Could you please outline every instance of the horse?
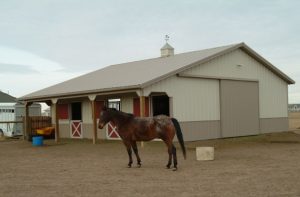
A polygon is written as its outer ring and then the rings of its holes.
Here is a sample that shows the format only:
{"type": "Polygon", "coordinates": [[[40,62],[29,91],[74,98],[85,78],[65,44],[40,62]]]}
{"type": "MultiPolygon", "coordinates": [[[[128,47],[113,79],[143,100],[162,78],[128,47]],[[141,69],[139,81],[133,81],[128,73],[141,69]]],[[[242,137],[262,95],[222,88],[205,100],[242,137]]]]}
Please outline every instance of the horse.
{"type": "Polygon", "coordinates": [[[186,159],[186,151],[184,143],[183,137],[180,126],[178,122],[175,118],[171,118],[165,115],[160,115],[152,117],[136,117],[132,114],[119,111],[113,108],[107,108],[105,105],[101,110],[98,124],[98,128],[101,129],[109,122],[111,122],[117,127],[117,131],[125,146],[129,157],[128,167],[131,168],[133,162],[132,155],[132,149],[136,155],[137,163],[138,167],[141,167],[141,160],[139,155],[137,146],[136,141],[150,141],[156,138],[163,140],[166,145],[168,149],[168,153],[169,157],[168,162],[166,166],[167,170],[171,168],[173,158],[173,170],[176,171],[177,169],[177,160],[176,149],[173,143],[173,139],[176,134],[183,153],[184,159],[186,159]]]}

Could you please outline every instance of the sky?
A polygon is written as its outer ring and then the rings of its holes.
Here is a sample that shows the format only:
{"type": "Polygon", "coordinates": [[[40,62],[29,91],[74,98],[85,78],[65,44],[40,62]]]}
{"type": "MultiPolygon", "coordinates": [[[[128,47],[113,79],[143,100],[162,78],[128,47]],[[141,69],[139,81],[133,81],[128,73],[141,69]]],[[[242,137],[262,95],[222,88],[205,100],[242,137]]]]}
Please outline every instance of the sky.
{"type": "Polygon", "coordinates": [[[164,37],[167,33],[170,38],[169,42],[175,49],[175,54],[185,52],[244,42],[266,59],[294,80],[297,84],[289,86],[289,103],[300,103],[300,40],[300,0],[251,0],[184,0],[153,0],[149,1],[135,0],[112,0],[108,1],[94,0],[11,0],[7,1],[1,0],[0,8],[0,90],[16,97],[20,97],[27,94],[109,65],[144,59],[160,57],[160,49],[165,43],[164,37]]]}

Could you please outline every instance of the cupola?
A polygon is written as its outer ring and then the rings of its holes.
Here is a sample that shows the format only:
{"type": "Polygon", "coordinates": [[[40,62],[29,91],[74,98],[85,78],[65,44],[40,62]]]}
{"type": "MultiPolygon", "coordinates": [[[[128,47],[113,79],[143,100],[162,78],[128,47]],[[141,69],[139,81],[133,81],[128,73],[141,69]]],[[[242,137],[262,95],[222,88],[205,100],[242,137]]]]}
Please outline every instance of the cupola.
{"type": "Polygon", "coordinates": [[[160,49],[161,51],[161,57],[166,57],[173,56],[174,54],[174,48],[168,43],[169,37],[168,35],[165,36],[166,44],[160,49]]]}

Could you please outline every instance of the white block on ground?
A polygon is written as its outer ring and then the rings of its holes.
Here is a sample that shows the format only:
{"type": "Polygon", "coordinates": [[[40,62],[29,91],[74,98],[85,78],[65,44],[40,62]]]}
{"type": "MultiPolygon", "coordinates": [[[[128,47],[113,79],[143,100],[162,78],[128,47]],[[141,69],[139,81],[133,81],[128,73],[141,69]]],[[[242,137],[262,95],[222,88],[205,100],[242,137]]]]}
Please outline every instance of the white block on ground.
{"type": "Polygon", "coordinates": [[[196,147],[196,157],[198,161],[205,161],[214,160],[214,147],[196,147]]]}

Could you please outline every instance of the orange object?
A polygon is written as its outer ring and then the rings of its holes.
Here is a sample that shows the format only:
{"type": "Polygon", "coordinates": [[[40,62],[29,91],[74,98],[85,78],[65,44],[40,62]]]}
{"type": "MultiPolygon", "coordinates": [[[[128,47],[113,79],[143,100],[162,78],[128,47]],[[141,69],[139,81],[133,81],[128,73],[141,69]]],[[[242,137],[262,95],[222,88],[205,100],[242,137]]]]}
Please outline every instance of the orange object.
{"type": "Polygon", "coordinates": [[[55,130],[55,128],[53,127],[44,127],[46,128],[37,129],[36,132],[37,134],[42,135],[51,135],[55,130]]]}

